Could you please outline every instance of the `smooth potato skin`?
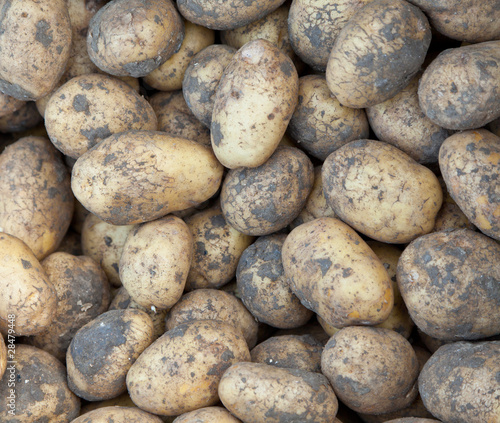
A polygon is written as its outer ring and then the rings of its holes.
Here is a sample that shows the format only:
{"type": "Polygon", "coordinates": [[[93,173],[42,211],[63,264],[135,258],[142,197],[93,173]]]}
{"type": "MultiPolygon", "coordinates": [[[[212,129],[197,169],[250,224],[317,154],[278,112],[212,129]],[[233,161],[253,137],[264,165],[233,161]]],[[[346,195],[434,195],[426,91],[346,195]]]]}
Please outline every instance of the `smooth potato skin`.
{"type": "Polygon", "coordinates": [[[90,411],[71,421],[71,423],[107,423],[111,421],[115,423],[161,423],[163,422],[160,417],[151,414],[138,408],[134,407],[110,406],[90,411]]]}
{"type": "Polygon", "coordinates": [[[235,417],[230,413],[225,408],[216,406],[210,407],[204,407],[194,411],[182,414],[175,419],[172,423],[192,423],[207,422],[212,421],[220,423],[241,423],[241,421],[235,417]]]}

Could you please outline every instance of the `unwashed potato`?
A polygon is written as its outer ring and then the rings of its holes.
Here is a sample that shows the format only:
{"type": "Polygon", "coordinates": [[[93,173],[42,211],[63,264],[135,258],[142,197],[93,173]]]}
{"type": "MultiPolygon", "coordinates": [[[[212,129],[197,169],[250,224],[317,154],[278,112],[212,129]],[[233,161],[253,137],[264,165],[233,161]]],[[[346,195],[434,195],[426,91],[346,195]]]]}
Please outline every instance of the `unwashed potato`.
{"type": "Polygon", "coordinates": [[[345,106],[359,108],[369,107],[387,100],[395,95],[406,86],[422,65],[431,39],[430,27],[426,17],[420,9],[403,0],[373,0],[358,11],[339,32],[330,54],[326,71],[326,78],[329,88],[341,104],[345,106]]]}
{"type": "Polygon", "coordinates": [[[2,3],[2,18],[0,22],[0,91],[6,94],[21,100],[35,100],[51,92],[63,73],[70,54],[71,42],[71,27],[66,0],[14,0],[2,3]]]}
{"type": "Polygon", "coordinates": [[[144,410],[160,415],[175,416],[204,407],[218,404],[218,386],[222,375],[232,364],[243,361],[250,361],[250,351],[240,331],[230,324],[213,320],[200,320],[182,324],[167,332],[142,353],[139,358],[132,366],[127,375],[127,388],[134,403],[144,410]]]}
{"type": "Polygon", "coordinates": [[[161,418],[135,407],[109,406],[90,411],[71,421],[71,423],[107,423],[111,422],[116,423],[162,423],[161,418]]]}
{"type": "Polygon", "coordinates": [[[45,112],[45,125],[51,141],[58,149],[66,155],[76,159],[100,141],[113,134],[131,130],[156,130],[158,124],[155,112],[149,103],[127,84],[119,79],[99,74],[88,74],[79,76],[68,81],[53,94],[47,104],[45,112]]]}
{"type": "Polygon", "coordinates": [[[31,102],[26,102],[17,110],[7,115],[0,117],[0,132],[5,133],[26,131],[35,127],[42,121],[42,118],[36,107],[35,103],[30,101],[31,102]]]}
{"type": "Polygon", "coordinates": [[[223,374],[219,387],[219,395],[222,402],[229,411],[246,423],[275,422],[303,422],[320,423],[333,421],[337,413],[338,407],[338,401],[326,377],[321,374],[295,369],[278,368],[266,364],[241,362],[233,365],[223,374]]]}
{"type": "Polygon", "coordinates": [[[180,48],[184,35],[184,23],[171,0],[116,0],[108,3],[95,14],[90,22],[87,37],[87,47],[90,58],[101,70],[112,75],[139,77],[147,75],[162,64],[180,48]]]}
{"type": "Polygon", "coordinates": [[[107,138],[79,158],[73,167],[72,176],[72,188],[76,198],[81,202],[84,207],[102,219],[114,225],[126,225],[150,221],[164,216],[171,212],[185,209],[199,204],[211,198],[217,191],[222,180],[223,168],[208,146],[204,146],[194,141],[173,137],[165,133],[152,131],[127,131],[107,138]]]}
{"type": "Polygon", "coordinates": [[[23,101],[7,95],[0,92],[0,117],[6,116],[11,114],[19,109],[24,106],[25,102],[23,101]]]}
{"type": "Polygon", "coordinates": [[[66,369],[62,363],[50,354],[32,346],[16,343],[15,354],[15,364],[11,364],[0,383],[0,421],[8,423],[38,423],[42,422],[59,423],[66,423],[71,421],[79,415],[80,405],[80,400],[68,387],[66,379],[66,369]]]}
{"type": "Polygon", "coordinates": [[[173,423],[197,423],[206,422],[229,423],[241,423],[241,421],[235,417],[228,411],[225,408],[217,406],[213,406],[211,407],[204,407],[197,410],[182,414],[175,419],[173,423]]]}
{"type": "Polygon", "coordinates": [[[211,126],[211,135],[214,152],[220,162],[226,167],[232,169],[243,166],[248,167],[256,167],[265,163],[273,153],[283,137],[298,100],[298,75],[292,60],[276,46],[265,40],[255,40],[244,45],[233,57],[225,69],[216,91],[211,126]]]}
{"type": "Polygon", "coordinates": [[[1,380],[4,374],[7,367],[7,360],[8,362],[7,355],[7,351],[8,351],[5,343],[3,334],[0,333],[0,380],[1,380]]]}
{"type": "Polygon", "coordinates": [[[383,142],[370,140],[357,140],[349,143],[332,153],[325,161],[322,167],[322,174],[325,197],[337,216],[355,229],[376,240],[388,243],[406,243],[432,230],[434,226],[436,216],[442,204],[442,191],[438,180],[432,171],[416,162],[404,152],[389,144],[383,142]]]}

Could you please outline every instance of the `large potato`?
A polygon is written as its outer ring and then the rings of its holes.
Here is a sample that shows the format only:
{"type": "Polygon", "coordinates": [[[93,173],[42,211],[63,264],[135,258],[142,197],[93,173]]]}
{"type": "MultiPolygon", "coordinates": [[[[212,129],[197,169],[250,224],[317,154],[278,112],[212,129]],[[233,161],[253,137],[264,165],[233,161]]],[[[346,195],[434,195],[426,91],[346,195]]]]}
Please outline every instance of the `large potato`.
{"type": "Polygon", "coordinates": [[[71,422],[72,423],[111,423],[109,422],[118,423],[162,423],[160,417],[151,414],[136,407],[110,406],[87,412],[71,422]]]}
{"type": "Polygon", "coordinates": [[[171,212],[192,207],[208,199],[217,192],[222,179],[223,167],[217,160],[209,148],[194,141],[172,137],[165,133],[150,131],[128,131],[123,133],[113,135],[100,143],[77,160],[72,170],[72,186],[74,194],[84,207],[102,219],[114,225],[126,225],[150,221],[164,216],[171,212]]]}

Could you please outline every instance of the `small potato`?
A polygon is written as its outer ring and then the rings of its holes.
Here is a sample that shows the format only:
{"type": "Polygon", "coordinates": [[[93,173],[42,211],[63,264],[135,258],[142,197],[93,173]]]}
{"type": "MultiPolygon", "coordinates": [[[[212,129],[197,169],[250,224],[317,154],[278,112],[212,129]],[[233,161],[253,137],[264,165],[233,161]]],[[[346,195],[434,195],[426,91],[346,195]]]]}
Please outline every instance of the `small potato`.
{"type": "Polygon", "coordinates": [[[111,422],[116,423],[162,423],[161,418],[135,407],[110,406],[108,407],[101,408],[85,413],[70,423],[107,423],[111,422]]]}
{"type": "Polygon", "coordinates": [[[42,118],[36,107],[35,103],[31,102],[25,102],[19,109],[9,114],[0,117],[0,133],[17,132],[25,131],[36,127],[42,120],[42,118]]]}
{"type": "Polygon", "coordinates": [[[144,410],[160,415],[175,416],[204,407],[218,404],[218,385],[223,373],[234,363],[251,360],[247,344],[240,331],[227,323],[213,320],[200,320],[182,324],[167,332],[149,347],[132,366],[127,375],[127,388],[134,403],[144,410]]]}
{"type": "Polygon", "coordinates": [[[290,58],[267,40],[255,40],[244,45],[233,57],[225,69],[217,89],[212,116],[211,129],[212,148],[219,161],[226,167],[232,169],[239,167],[258,167],[265,163],[276,149],[285,132],[298,100],[298,75],[294,65],[290,58]]]}
{"type": "Polygon", "coordinates": [[[309,158],[300,150],[294,147],[280,146],[266,162],[257,168],[239,168],[231,170],[227,175],[223,183],[220,198],[223,215],[230,225],[240,232],[249,235],[267,235],[284,228],[296,218],[304,206],[313,184],[314,179],[313,166],[309,158]]]}
{"type": "Polygon", "coordinates": [[[341,219],[360,232],[378,241],[389,243],[406,243],[432,230],[434,226],[436,216],[442,204],[442,191],[438,180],[432,171],[416,162],[406,154],[392,145],[383,142],[370,140],[360,140],[349,143],[332,153],[323,164],[322,173],[325,197],[336,214],[341,219]]]}
{"type": "Polygon", "coordinates": [[[204,407],[197,410],[185,413],[176,418],[173,423],[195,423],[206,422],[229,423],[241,423],[241,421],[235,417],[228,411],[224,407],[213,406],[211,407],[204,407]]]}
{"type": "Polygon", "coordinates": [[[222,377],[219,387],[219,396],[226,409],[246,423],[277,422],[309,422],[321,423],[333,421],[337,413],[338,407],[338,401],[327,379],[321,374],[295,369],[278,368],[266,364],[256,363],[236,363],[227,370],[222,377]]]}
{"type": "Polygon", "coordinates": [[[25,105],[25,102],[23,101],[7,95],[0,92],[0,118],[11,114],[18,110],[25,105]]]}
{"type": "Polygon", "coordinates": [[[323,374],[327,376],[335,392],[341,401],[356,412],[371,414],[389,413],[408,406],[418,395],[417,380],[419,370],[416,355],[411,345],[404,337],[388,329],[350,326],[342,329],[333,336],[326,345],[322,354],[321,365],[323,374]]]}
{"type": "Polygon", "coordinates": [[[130,232],[124,245],[119,265],[120,280],[133,300],[144,307],[149,308],[153,306],[160,309],[167,309],[173,306],[181,297],[185,286],[193,255],[193,238],[187,225],[180,219],[171,215],[158,220],[139,225],[130,232]]]}

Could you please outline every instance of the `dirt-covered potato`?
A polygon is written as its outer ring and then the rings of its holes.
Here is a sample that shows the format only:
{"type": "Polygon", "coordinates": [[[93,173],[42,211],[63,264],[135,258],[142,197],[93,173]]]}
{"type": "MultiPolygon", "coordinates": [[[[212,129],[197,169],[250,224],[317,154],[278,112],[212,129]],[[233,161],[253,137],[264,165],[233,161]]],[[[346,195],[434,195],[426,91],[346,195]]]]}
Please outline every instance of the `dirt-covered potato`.
{"type": "Polygon", "coordinates": [[[215,44],[204,49],[194,56],[190,62],[184,74],[184,79],[182,85],[183,94],[187,104],[191,111],[205,126],[210,127],[211,123],[216,91],[224,70],[231,60],[237,50],[235,48],[225,45],[215,44]]]}
{"type": "Polygon", "coordinates": [[[404,152],[393,146],[384,142],[369,140],[358,140],[347,144],[334,152],[326,159],[322,167],[323,184],[325,197],[337,216],[358,231],[378,241],[389,243],[406,243],[432,230],[434,226],[436,216],[442,204],[442,191],[438,180],[432,171],[416,162],[404,152]]]}
{"type": "Polygon", "coordinates": [[[111,422],[116,423],[162,423],[161,418],[135,407],[109,406],[90,411],[71,421],[71,423],[107,423],[111,422]]]}
{"type": "Polygon", "coordinates": [[[81,202],[84,207],[102,219],[114,225],[126,225],[150,221],[164,216],[171,212],[188,208],[201,203],[212,197],[217,191],[222,181],[223,167],[217,160],[210,148],[194,141],[173,137],[165,133],[152,131],[127,131],[107,138],[79,158],[73,167],[72,176],[72,188],[76,198],[81,202]]]}
{"type": "Polygon", "coordinates": [[[204,407],[181,415],[177,417],[174,421],[174,423],[195,423],[206,422],[229,423],[241,423],[241,421],[235,417],[228,411],[225,408],[217,406],[213,406],[211,407],[204,407]]]}
{"type": "Polygon", "coordinates": [[[3,133],[26,131],[35,127],[42,121],[42,118],[36,107],[35,103],[30,101],[31,102],[26,102],[18,109],[10,114],[0,117],[0,132],[3,133]]]}
{"type": "Polygon", "coordinates": [[[217,390],[221,376],[233,363],[250,360],[250,354],[247,344],[240,331],[230,324],[213,320],[200,320],[182,324],[167,332],[142,353],[138,360],[133,364],[127,375],[127,388],[134,403],[144,410],[160,415],[175,416],[200,408],[217,404],[219,398],[217,390]]]}
{"type": "Polygon", "coordinates": [[[80,400],[68,387],[66,379],[66,369],[62,363],[50,354],[32,346],[16,343],[14,364],[10,364],[0,383],[0,421],[8,423],[37,423],[41,422],[64,423],[71,421],[79,415],[80,405],[80,400]]]}
{"type": "Polygon", "coordinates": [[[348,142],[368,137],[369,133],[368,121],[364,110],[351,108],[342,106],[328,88],[325,77],[321,75],[307,75],[299,79],[299,91],[298,104],[290,121],[288,131],[297,144],[313,156],[323,160],[331,153],[348,142]]]}
{"type": "Polygon", "coordinates": [[[282,138],[298,101],[298,75],[294,65],[290,58],[276,46],[265,40],[255,40],[244,45],[233,57],[225,69],[216,91],[211,126],[212,145],[216,156],[223,165],[231,169],[243,166],[248,167],[257,167],[266,162],[276,149],[282,138]]]}
{"type": "Polygon", "coordinates": [[[420,9],[403,0],[374,0],[367,4],[356,13],[340,31],[331,50],[326,72],[327,85],[340,103],[345,106],[359,108],[369,107],[387,100],[395,95],[406,86],[422,65],[431,39],[430,27],[426,17],[420,9]]]}
{"type": "Polygon", "coordinates": [[[115,0],[108,3],[97,12],[90,21],[87,37],[87,47],[90,58],[101,70],[112,75],[139,77],[147,75],[162,64],[180,48],[184,35],[184,24],[172,1],[168,0],[115,0]]]}
{"type": "Polygon", "coordinates": [[[499,178],[500,170],[500,138],[487,130],[482,129],[474,131],[466,131],[454,134],[443,143],[439,155],[439,164],[443,178],[446,184],[449,194],[471,222],[487,235],[500,241],[500,182],[499,178]]]}
{"type": "Polygon", "coordinates": [[[196,118],[189,108],[185,100],[181,91],[174,91],[172,92],[158,92],[151,97],[149,101],[158,118],[158,130],[166,132],[173,136],[193,140],[210,147],[211,143],[209,129],[196,118]]]}
{"type": "Polygon", "coordinates": [[[2,18],[0,22],[0,89],[3,93],[21,100],[35,100],[51,92],[63,73],[70,54],[71,40],[71,27],[66,0],[14,0],[2,2],[2,18]]]}
{"type": "Polygon", "coordinates": [[[147,314],[142,311],[133,309],[107,311],[78,330],[71,342],[67,352],[66,358],[68,377],[68,384],[71,390],[80,397],[90,401],[95,401],[109,399],[117,396],[126,391],[125,378],[131,366],[140,355],[153,341],[153,323],[147,314]]]}
{"type": "Polygon", "coordinates": [[[124,245],[119,265],[120,280],[133,300],[144,307],[149,308],[153,306],[159,309],[167,309],[173,306],[182,296],[193,257],[193,240],[190,230],[184,221],[172,214],[166,217],[139,225],[130,232],[124,245]]]}
{"type": "Polygon", "coordinates": [[[307,155],[296,147],[280,146],[268,160],[259,167],[251,168],[238,168],[230,170],[223,183],[220,198],[222,211],[227,222],[240,232],[250,235],[267,235],[284,228],[294,220],[303,208],[313,185],[314,179],[313,165],[307,155]]]}
{"type": "Polygon", "coordinates": [[[25,105],[25,101],[20,100],[2,93],[0,91],[0,117],[6,116],[11,114],[18,110],[25,105]]]}
{"type": "Polygon", "coordinates": [[[158,124],[155,112],[149,103],[127,84],[119,79],[99,74],[90,74],[73,78],[62,86],[53,94],[48,103],[45,112],[45,125],[51,141],[58,149],[66,155],[76,159],[100,141],[113,134],[131,130],[156,130],[158,124]]]}
{"type": "Polygon", "coordinates": [[[295,228],[287,237],[282,249],[283,266],[292,290],[305,306],[320,316],[329,324],[336,327],[361,324],[375,325],[382,322],[387,318],[393,307],[393,291],[391,281],[382,262],[354,230],[340,220],[333,218],[319,218],[295,228]]]}
{"type": "Polygon", "coordinates": [[[500,421],[500,385],[499,380],[500,358],[500,341],[495,341],[477,343],[457,342],[443,346],[428,360],[419,377],[419,391],[425,405],[433,415],[444,422],[477,423],[500,421]]]}
{"type": "Polygon", "coordinates": [[[5,343],[3,334],[0,333],[0,380],[2,379],[3,375],[4,374],[7,367],[7,360],[8,362],[7,355],[7,348],[5,343]]]}
{"type": "Polygon", "coordinates": [[[183,323],[189,322],[193,320],[218,320],[230,324],[239,329],[247,342],[249,348],[253,348],[257,342],[258,324],[256,320],[237,297],[229,293],[213,289],[198,289],[184,295],[169,311],[166,321],[166,326],[167,330],[171,330],[183,323]]]}
{"type": "Polygon", "coordinates": [[[236,363],[227,370],[222,377],[219,387],[219,395],[223,404],[231,413],[245,422],[309,422],[320,423],[333,421],[337,413],[338,407],[338,401],[326,377],[321,374],[302,370],[281,368],[259,363],[236,363]]]}
{"type": "Polygon", "coordinates": [[[327,376],[338,398],[351,409],[358,412],[370,414],[385,413],[398,410],[410,404],[416,397],[418,393],[417,380],[419,368],[415,352],[410,344],[403,336],[389,329],[353,326],[341,329],[326,344],[322,355],[321,364],[323,374],[327,376]]]}
{"type": "Polygon", "coordinates": [[[500,334],[500,317],[498,280],[500,282],[500,244],[484,235],[467,229],[451,231],[437,232],[420,237],[411,243],[404,251],[398,263],[397,276],[400,290],[412,319],[421,330],[432,337],[444,340],[472,340],[500,334]]]}
{"type": "Polygon", "coordinates": [[[444,128],[462,130],[478,128],[499,117],[500,113],[500,87],[498,83],[500,76],[500,41],[493,41],[444,50],[426,69],[420,81],[418,93],[421,108],[428,118],[444,128]]]}
{"type": "Polygon", "coordinates": [[[163,91],[181,90],[185,72],[194,55],[214,43],[215,37],[214,31],[205,27],[197,25],[188,21],[184,21],[185,35],[179,50],[166,61],[143,78],[144,82],[155,89],[163,91]]]}

